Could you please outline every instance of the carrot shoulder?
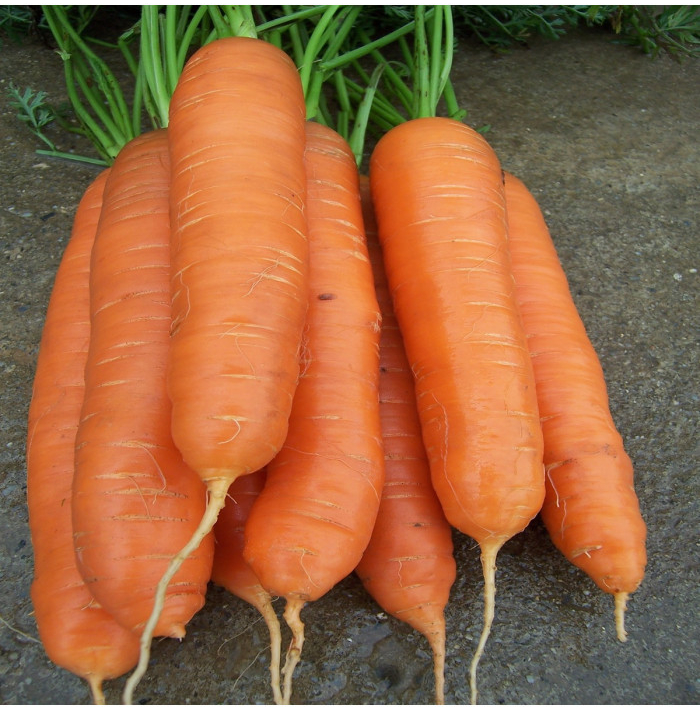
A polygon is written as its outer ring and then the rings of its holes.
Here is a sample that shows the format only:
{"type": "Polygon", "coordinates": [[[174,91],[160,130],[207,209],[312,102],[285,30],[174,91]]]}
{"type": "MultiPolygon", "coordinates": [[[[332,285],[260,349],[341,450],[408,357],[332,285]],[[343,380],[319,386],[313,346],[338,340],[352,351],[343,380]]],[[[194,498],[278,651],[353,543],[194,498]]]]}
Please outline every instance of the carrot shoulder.
{"type": "Polygon", "coordinates": [[[542,442],[532,368],[517,307],[507,248],[503,186],[499,160],[482,136],[461,123],[446,118],[422,118],[406,122],[389,131],[377,144],[370,161],[370,180],[385,263],[395,310],[416,384],[416,395],[433,484],[450,523],[479,542],[485,581],[485,624],[471,667],[472,701],[476,700],[475,671],[492,623],[496,553],[508,539],[525,528],[540,509],[544,495],[542,442]]]}
{"type": "Polygon", "coordinates": [[[506,173],[505,188],[511,257],[519,304],[534,368],[544,440],[544,458],[546,470],[546,496],[541,515],[554,543],[571,562],[586,572],[600,588],[615,597],[617,633],[620,640],[625,640],[624,613],[627,596],[638,588],[644,575],[646,530],[633,484],[633,467],[612,417],[602,368],[571,295],[565,274],[538,204],[521,180],[506,173]]]}
{"type": "MultiPolygon", "coordinates": [[[[73,526],[79,570],[98,602],[128,629],[140,633],[152,610],[155,588],[171,557],[185,544],[195,530],[205,507],[205,488],[198,476],[183,461],[170,434],[171,405],[166,390],[166,365],[170,342],[170,252],[168,147],[165,129],[141,135],[127,144],[117,156],[105,186],[103,207],[92,252],[90,279],[91,337],[85,373],[85,394],[76,441],[76,466],[73,494],[73,526]]],[[[186,624],[203,605],[213,557],[213,540],[210,536],[182,567],[167,598],[155,634],[183,638],[186,624]]]]}
{"type": "Polygon", "coordinates": [[[385,479],[380,507],[369,544],[355,570],[364,586],[382,608],[420,632],[428,639],[434,656],[435,696],[437,704],[444,704],[445,623],[444,612],[456,574],[451,529],[433,489],[416,406],[413,377],[406,356],[401,335],[393,310],[378,240],[368,180],[361,178],[361,192],[365,227],[376,292],[382,317],[379,389],[380,414],[385,463],[385,479]]]}
{"type": "Polygon", "coordinates": [[[277,452],[285,439],[293,394],[299,374],[299,351],[306,307],[308,248],[304,210],[305,199],[304,142],[305,104],[299,74],[288,55],[265,41],[242,37],[219,39],[202,47],[187,61],[171,100],[168,131],[171,163],[171,344],[168,365],[168,389],[172,402],[172,436],[184,459],[206,484],[208,499],[198,530],[172,560],[160,581],[154,608],[142,635],[142,654],[136,671],[126,684],[124,699],[130,702],[134,687],[147,667],[150,642],[166,589],[177,569],[211,530],[224,503],[229,486],[239,476],[261,469],[277,452]]]}
{"type": "Polygon", "coordinates": [[[118,677],[135,665],[138,657],[138,638],[120,625],[96,603],[78,571],[73,546],[71,511],[71,492],[74,470],[74,449],[84,390],[84,370],[90,336],[89,301],[89,278],[90,256],[102,203],[103,190],[109,171],[100,174],[86,190],[76,213],[72,234],[57,272],[43,330],[28,418],[27,463],[27,487],[29,519],[34,556],[34,576],[31,593],[39,635],[47,654],[54,663],[89,681],[96,703],[104,703],[101,686],[103,680],[118,677]]]}
{"type": "Polygon", "coordinates": [[[304,339],[303,367],[293,404],[288,436],[281,451],[267,467],[267,482],[250,513],[245,531],[245,557],[268,592],[288,600],[284,616],[294,635],[284,668],[285,702],[290,700],[292,675],[305,641],[299,613],[307,602],[318,599],[354,569],[368,543],[379,505],[384,473],[378,405],[378,349],[380,320],[362,223],[357,170],[350,149],[338,134],[318,124],[308,123],[305,161],[308,175],[308,213],[310,253],[309,307],[304,339]]]}

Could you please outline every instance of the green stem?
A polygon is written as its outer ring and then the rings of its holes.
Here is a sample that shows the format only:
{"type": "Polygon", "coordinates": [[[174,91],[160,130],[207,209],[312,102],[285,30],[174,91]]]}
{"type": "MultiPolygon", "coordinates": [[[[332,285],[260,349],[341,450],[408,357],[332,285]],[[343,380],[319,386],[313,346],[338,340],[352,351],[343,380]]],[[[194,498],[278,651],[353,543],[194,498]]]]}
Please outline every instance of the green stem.
{"type": "Polygon", "coordinates": [[[186,28],[182,34],[177,52],[177,60],[178,75],[181,73],[186,61],[189,48],[194,42],[195,35],[200,28],[207,13],[207,6],[199,6],[194,15],[187,25],[186,28]]]}
{"type": "MultiPolygon", "coordinates": [[[[415,20],[374,41],[336,57],[323,62],[321,66],[322,70],[329,71],[344,66],[353,60],[361,58],[365,56],[375,49],[380,49],[398,40],[403,36],[413,31],[415,27],[415,20]]],[[[430,18],[435,11],[431,9],[425,13],[425,18],[430,18]]]]}
{"type": "Polygon", "coordinates": [[[439,73],[436,103],[442,93],[443,95],[448,86],[451,91],[450,101],[455,100],[452,109],[448,109],[451,115],[460,113],[460,109],[456,104],[456,97],[449,79],[451,72],[455,48],[453,18],[451,6],[444,7],[443,16],[445,28],[444,53],[444,57],[441,62],[441,70],[439,73]]]}
{"type": "Polygon", "coordinates": [[[435,6],[435,14],[430,23],[429,66],[429,80],[428,97],[431,113],[435,114],[438,100],[441,93],[438,88],[441,64],[442,44],[442,31],[443,27],[442,20],[442,6],[435,6]]]}
{"type": "MultiPolygon", "coordinates": [[[[291,43],[291,51],[293,60],[298,68],[302,65],[304,53],[304,44],[302,39],[299,25],[295,24],[290,27],[289,31],[291,43]]],[[[282,7],[286,15],[292,15],[292,8],[288,4],[282,7]]]]}
{"type": "Polygon", "coordinates": [[[266,33],[273,29],[282,28],[287,25],[298,23],[302,20],[310,18],[322,13],[326,10],[326,6],[316,6],[308,8],[304,10],[296,11],[292,11],[291,6],[283,6],[284,10],[284,15],[273,20],[267,21],[257,26],[257,31],[259,35],[266,33]]]}
{"type": "Polygon", "coordinates": [[[319,71],[318,67],[314,67],[318,57],[321,48],[326,41],[326,32],[331,22],[341,6],[337,5],[332,5],[327,8],[312,33],[310,37],[302,58],[301,63],[298,67],[305,96],[307,96],[314,73],[319,71]]]}
{"type": "MultiPolygon", "coordinates": [[[[106,115],[103,106],[106,101],[110,116],[105,126],[113,135],[116,142],[124,141],[129,138],[130,113],[116,79],[106,64],[89,48],[80,35],[70,23],[64,6],[42,6],[45,16],[59,47],[65,54],[69,63],[74,60],[81,62],[80,69],[75,76],[83,79],[82,84],[87,85],[89,81],[81,76],[81,70],[85,69],[84,61],[89,65],[88,74],[90,81],[96,82],[105,100],[101,100],[92,90],[84,93],[92,110],[100,116],[106,115]]],[[[82,29],[92,17],[93,12],[85,17],[82,29]]]]}
{"type": "Polygon", "coordinates": [[[220,6],[207,6],[208,8],[209,16],[212,21],[217,37],[221,38],[222,37],[230,36],[231,34],[230,30],[225,20],[221,11],[220,6]]]}
{"type": "Polygon", "coordinates": [[[363,160],[365,137],[373,102],[381,75],[386,65],[378,65],[374,70],[367,88],[358,108],[352,132],[348,141],[350,147],[355,157],[356,163],[359,168],[363,160]]]}
{"type": "Polygon", "coordinates": [[[332,40],[328,43],[328,47],[324,53],[324,58],[331,59],[336,56],[356,22],[358,17],[362,10],[362,5],[343,9],[339,18],[341,21],[339,29],[333,35],[332,40]]]}
{"type": "Polygon", "coordinates": [[[165,64],[167,80],[166,89],[169,96],[171,96],[174,90],[180,75],[181,70],[178,63],[177,41],[179,36],[178,31],[178,25],[179,27],[177,6],[170,5],[166,5],[163,43],[165,54],[165,64]]]}
{"type": "MultiPolygon", "coordinates": [[[[374,60],[377,65],[384,65],[383,76],[390,83],[398,98],[406,110],[410,110],[412,98],[412,93],[397,71],[393,68],[392,63],[385,59],[378,49],[374,49],[370,51],[370,55],[374,60]]],[[[365,31],[361,29],[358,32],[359,39],[367,46],[370,42],[369,37],[365,31]]]]}
{"type": "Polygon", "coordinates": [[[425,24],[425,6],[416,6],[415,13],[416,18],[415,25],[415,44],[414,48],[415,56],[414,99],[412,117],[416,118],[432,116],[432,112],[430,104],[430,91],[429,86],[430,78],[429,55],[425,24]]]}
{"type": "Polygon", "coordinates": [[[460,108],[455,94],[453,85],[450,79],[448,77],[443,90],[443,96],[445,103],[448,116],[454,120],[460,121],[464,119],[467,114],[466,110],[460,108]]]}
{"type": "Polygon", "coordinates": [[[405,36],[398,39],[398,43],[404,58],[404,62],[408,68],[409,72],[409,75],[413,76],[415,72],[414,56],[411,48],[405,36]]]}
{"type": "MultiPolygon", "coordinates": [[[[391,126],[400,124],[406,120],[396,109],[394,105],[383,96],[379,94],[375,94],[372,104],[372,119],[380,119],[391,126]]],[[[346,86],[349,93],[356,99],[361,100],[367,87],[363,88],[351,80],[346,78],[346,86]]],[[[366,82],[368,86],[371,80],[368,78],[366,82]]]]}
{"type": "Polygon", "coordinates": [[[144,66],[144,77],[156,111],[155,119],[160,127],[166,127],[168,122],[170,95],[167,88],[167,81],[162,59],[161,48],[160,26],[158,6],[144,5],[142,9],[141,54],[141,61],[144,66]]]}
{"type": "Polygon", "coordinates": [[[77,162],[85,163],[94,165],[105,166],[109,164],[106,160],[102,159],[68,153],[56,150],[36,150],[36,154],[70,160],[77,162]]]}

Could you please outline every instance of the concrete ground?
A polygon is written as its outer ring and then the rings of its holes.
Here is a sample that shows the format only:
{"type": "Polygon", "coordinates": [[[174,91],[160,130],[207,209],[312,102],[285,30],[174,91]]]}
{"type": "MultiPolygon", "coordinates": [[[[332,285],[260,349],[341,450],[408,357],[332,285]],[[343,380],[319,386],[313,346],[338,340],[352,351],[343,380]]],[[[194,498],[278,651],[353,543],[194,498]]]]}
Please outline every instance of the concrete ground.
{"type": "MultiPolygon", "coordinates": [[[[483,48],[460,47],[454,74],[458,95],[473,127],[491,126],[487,136],[506,168],[524,180],[541,203],[581,312],[607,377],[613,415],[635,464],[636,485],[648,530],[649,561],[645,581],[629,603],[627,644],[615,640],[611,599],[556,552],[538,520],[506,545],[500,554],[496,620],[479,672],[480,700],[486,704],[697,704],[700,698],[698,399],[698,288],[700,149],[700,63],[691,60],[679,65],[665,56],[653,61],[634,49],[612,43],[609,34],[585,32],[495,57],[483,48]]],[[[63,80],[59,59],[40,44],[3,44],[0,54],[0,550],[0,700],[4,704],[79,704],[91,701],[85,683],[49,662],[38,640],[29,596],[33,556],[27,523],[24,445],[32,380],[45,309],[78,200],[96,169],[42,158],[33,153],[38,145],[14,117],[4,90],[11,81],[59,96],[63,80]]],[[[433,687],[428,646],[422,637],[379,611],[353,576],[303,612],[308,638],[295,680],[295,702],[313,704],[431,704],[433,687]]],[[[178,704],[269,703],[265,628],[251,608],[220,589],[211,588],[206,607],[192,620],[184,642],[165,640],[155,644],[151,668],[136,694],[140,703],[178,704]]],[[[481,583],[477,550],[469,539],[455,533],[458,575],[447,611],[447,703],[469,702],[467,669],[481,627],[481,583]]],[[[123,679],[107,685],[108,702],[118,702],[123,679]]]]}

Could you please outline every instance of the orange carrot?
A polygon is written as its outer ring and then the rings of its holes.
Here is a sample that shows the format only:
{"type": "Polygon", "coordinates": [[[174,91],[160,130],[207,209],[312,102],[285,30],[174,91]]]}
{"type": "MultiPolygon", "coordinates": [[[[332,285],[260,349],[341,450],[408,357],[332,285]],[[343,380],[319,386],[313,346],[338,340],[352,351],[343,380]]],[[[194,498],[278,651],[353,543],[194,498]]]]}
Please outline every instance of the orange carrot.
{"type": "Polygon", "coordinates": [[[130,701],[136,684],[146,670],[153,630],[158,619],[167,586],[181,564],[212,529],[231,483],[239,476],[261,469],[277,452],[285,439],[293,394],[299,374],[299,351],[306,307],[308,248],[304,213],[305,175],[303,159],[305,111],[303,91],[297,69],[285,53],[265,41],[244,37],[219,39],[202,47],[188,60],[171,99],[169,133],[171,163],[172,313],[171,347],[168,368],[168,389],[173,404],[172,435],[185,460],[207,485],[208,502],[198,530],[174,558],[160,581],[154,608],[142,635],[142,653],[136,670],[126,683],[124,701],[130,701]]]}
{"type": "Polygon", "coordinates": [[[299,614],[306,602],[318,599],[355,568],[368,544],[379,504],[384,474],[378,404],[378,348],[380,321],[362,223],[357,170],[350,148],[337,133],[316,123],[308,123],[305,160],[308,174],[307,212],[309,228],[310,260],[309,310],[306,323],[303,371],[295,394],[288,436],[281,451],[268,466],[266,486],[251,509],[245,531],[245,557],[268,592],[288,600],[284,616],[294,635],[283,670],[285,703],[290,700],[292,675],[302,650],[305,630],[299,614]]]}
{"type": "Polygon", "coordinates": [[[385,479],[381,503],[370,542],[356,570],[366,589],[385,611],[409,624],[428,639],[434,656],[435,698],[436,704],[444,704],[445,625],[444,610],[456,574],[451,529],[433,489],[417,411],[413,378],[406,356],[401,335],[393,310],[379,245],[368,179],[363,177],[360,184],[365,228],[377,297],[382,317],[379,390],[380,412],[385,463],[385,479]]]}
{"type": "Polygon", "coordinates": [[[571,295],[567,280],[538,204],[525,185],[510,173],[505,175],[505,188],[510,249],[519,305],[533,362],[544,440],[544,457],[546,473],[546,495],[541,515],[554,543],[571,562],[586,572],[601,589],[614,595],[617,634],[620,640],[625,640],[624,615],[628,595],[636,590],[643,578],[646,561],[646,530],[633,484],[633,466],[612,418],[603,371],[571,295]]]}
{"type": "MultiPolygon", "coordinates": [[[[171,557],[185,544],[195,530],[205,507],[205,488],[198,476],[184,464],[170,434],[171,405],[166,390],[166,365],[170,342],[170,252],[168,144],[165,129],[141,135],[127,144],[117,156],[105,186],[103,207],[92,252],[90,279],[91,337],[85,373],[85,396],[77,435],[73,495],[73,529],[79,570],[97,601],[125,627],[139,634],[151,612],[155,588],[171,557]]],[[[155,634],[181,638],[191,617],[203,606],[213,558],[213,537],[209,537],[181,568],[168,595],[155,634]]]]}
{"type": "Polygon", "coordinates": [[[516,303],[507,249],[504,194],[499,161],[483,137],[468,127],[451,119],[430,117],[411,120],[390,130],[377,144],[370,161],[371,189],[392,299],[415,380],[419,413],[433,484],[450,523],[479,542],[485,582],[483,631],[471,665],[472,701],[476,701],[476,669],[494,618],[495,556],[505,542],[526,527],[540,509],[544,494],[542,442],[532,368],[516,303]]]}
{"type": "Polygon", "coordinates": [[[138,638],[120,625],[95,602],[77,569],[73,545],[71,515],[71,491],[74,469],[74,447],[84,390],[84,370],[90,336],[89,303],[89,276],[90,256],[102,203],[102,194],[109,170],[101,173],[86,190],[76,213],[72,234],[57,272],[43,330],[28,418],[27,475],[29,520],[34,556],[34,576],[31,593],[39,635],[47,654],[54,663],[89,681],[95,703],[103,704],[102,681],[120,676],[136,664],[138,656],[138,638]]]}
{"type": "Polygon", "coordinates": [[[269,630],[271,642],[271,684],[276,704],[284,703],[280,688],[280,665],[281,633],[279,621],[272,605],[272,599],[243,557],[244,537],[244,527],[251,508],[264,486],[266,478],[266,469],[264,468],[254,473],[237,478],[230,487],[227,501],[220,513],[214,528],[214,533],[216,542],[212,575],[212,581],[254,606],[261,614],[269,630]]]}

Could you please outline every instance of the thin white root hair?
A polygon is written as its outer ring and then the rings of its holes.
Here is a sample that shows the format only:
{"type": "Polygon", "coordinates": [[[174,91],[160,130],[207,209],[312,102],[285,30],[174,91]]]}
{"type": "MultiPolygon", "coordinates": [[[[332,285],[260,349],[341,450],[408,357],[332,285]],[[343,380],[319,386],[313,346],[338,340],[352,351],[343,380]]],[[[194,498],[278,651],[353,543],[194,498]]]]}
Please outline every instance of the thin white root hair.
{"type": "Polygon", "coordinates": [[[505,540],[496,541],[491,540],[482,545],[481,559],[484,581],[484,621],[481,635],[470,666],[471,705],[476,705],[478,696],[476,677],[477,668],[489,636],[495,613],[495,600],[496,588],[495,584],[496,560],[497,554],[505,540]]]}
{"type": "Polygon", "coordinates": [[[292,678],[295,669],[300,660],[304,642],[304,625],[300,618],[300,613],[305,604],[304,601],[298,599],[288,600],[283,616],[292,633],[292,639],[286,655],[285,665],[282,670],[284,686],[283,687],[283,704],[290,704],[291,700],[292,686],[292,678]]]}
{"type": "Polygon", "coordinates": [[[618,592],[614,594],[615,608],[615,623],[618,640],[625,643],[627,639],[627,633],[625,629],[625,615],[629,593],[625,592],[618,592]]]}
{"type": "Polygon", "coordinates": [[[282,640],[280,624],[273,606],[269,597],[265,602],[260,605],[259,609],[268,628],[270,639],[270,681],[274,700],[276,705],[281,705],[285,703],[281,687],[281,677],[280,673],[281,655],[281,644],[282,640]]]}
{"type": "Polygon", "coordinates": [[[92,674],[87,677],[94,705],[105,705],[106,703],[105,697],[102,686],[102,678],[92,674]]]}
{"type": "Polygon", "coordinates": [[[444,693],[445,683],[445,658],[446,654],[445,645],[446,645],[445,632],[431,634],[428,639],[433,655],[433,662],[435,689],[435,705],[444,705],[445,701],[444,693]]]}
{"type": "Polygon", "coordinates": [[[165,603],[168,584],[179,570],[186,559],[198,548],[202,541],[212,529],[221,510],[224,506],[228,489],[231,483],[231,479],[221,478],[213,481],[207,485],[208,499],[204,515],[189,542],[172,558],[168,567],[158,583],[155,592],[153,609],[141,635],[139,661],[133,673],[127,680],[123,691],[122,702],[127,705],[132,704],[134,691],[146,672],[150,658],[150,650],[154,631],[162,613],[165,603]]]}

